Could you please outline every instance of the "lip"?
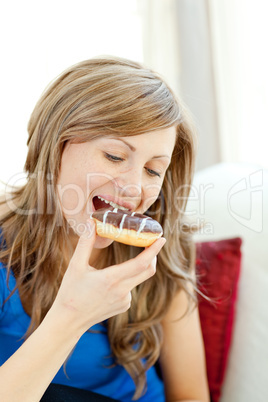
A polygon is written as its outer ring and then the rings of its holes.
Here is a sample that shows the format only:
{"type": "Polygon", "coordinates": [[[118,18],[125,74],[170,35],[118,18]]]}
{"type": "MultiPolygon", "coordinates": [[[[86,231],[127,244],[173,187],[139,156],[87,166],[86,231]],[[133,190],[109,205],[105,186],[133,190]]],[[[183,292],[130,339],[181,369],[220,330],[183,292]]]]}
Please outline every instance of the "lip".
{"type": "MultiPolygon", "coordinates": [[[[100,194],[95,194],[92,199],[96,196],[98,196],[105,199],[105,200],[113,202],[118,205],[128,209],[128,210],[133,211],[136,209],[136,206],[132,203],[116,198],[113,196],[105,194],[106,195],[100,194]]],[[[95,210],[93,202],[93,200],[92,203],[94,210],[95,210]]]]}

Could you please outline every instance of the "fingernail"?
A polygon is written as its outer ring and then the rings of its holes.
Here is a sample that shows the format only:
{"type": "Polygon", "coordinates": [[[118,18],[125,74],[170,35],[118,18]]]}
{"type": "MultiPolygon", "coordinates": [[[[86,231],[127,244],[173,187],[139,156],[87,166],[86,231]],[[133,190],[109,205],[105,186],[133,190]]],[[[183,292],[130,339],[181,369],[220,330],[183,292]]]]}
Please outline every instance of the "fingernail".
{"type": "Polygon", "coordinates": [[[162,243],[161,242],[162,248],[164,246],[166,242],[166,238],[162,237],[161,239],[162,243]]]}

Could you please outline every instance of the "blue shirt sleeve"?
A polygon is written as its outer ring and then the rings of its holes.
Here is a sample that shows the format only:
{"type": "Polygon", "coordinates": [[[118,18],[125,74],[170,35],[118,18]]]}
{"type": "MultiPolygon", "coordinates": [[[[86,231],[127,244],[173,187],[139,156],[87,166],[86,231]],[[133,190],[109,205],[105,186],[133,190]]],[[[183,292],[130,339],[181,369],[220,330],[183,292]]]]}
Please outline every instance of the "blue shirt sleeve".
{"type": "Polygon", "coordinates": [[[6,295],[5,297],[6,291],[6,269],[2,263],[0,261],[0,321],[2,316],[3,310],[4,301],[6,297],[6,295]]]}
{"type": "MultiPolygon", "coordinates": [[[[5,300],[6,298],[6,291],[7,287],[6,285],[7,271],[5,266],[0,261],[0,320],[3,312],[4,299],[5,300]]],[[[5,242],[2,235],[2,231],[0,227],[0,249],[3,249],[5,246],[5,242]]]]}
{"type": "MultiPolygon", "coordinates": [[[[2,318],[4,303],[7,297],[7,270],[5,266],[1,261],[0,263],[0,319],[2,318]]],[[[0,226],[0,249],[4,249],[6,247],[4,237],[3,239],[2,230],[0,226]]]]}

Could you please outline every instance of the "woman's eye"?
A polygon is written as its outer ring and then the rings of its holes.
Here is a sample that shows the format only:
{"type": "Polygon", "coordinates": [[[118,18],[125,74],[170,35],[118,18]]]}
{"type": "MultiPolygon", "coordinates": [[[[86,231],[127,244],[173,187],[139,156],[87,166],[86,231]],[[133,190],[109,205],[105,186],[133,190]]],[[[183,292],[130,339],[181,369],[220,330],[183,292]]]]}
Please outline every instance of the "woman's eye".
{"type": "Polygon", "coordinates": [[[105,157],[109,160],[113,162],[119,162],[124,160],[124,159],[107,153],[105,153],[105,157]]]}
{"type": "Polygon", "coordinates": [[[155,171],[151,169],[146,168],[148,169],[147,170],[148,174],[152,176],[156,176],[160,177],[160,174],[155,171]]]}
{"type": "MultiPolygon", "coordinates": [[[[106,159],[107,159],[112,162],[120,162],[124,161],[124,159],[111,154],[105,153],[105,155],[106,159]]],[[[146,169],[146,170],[148,174],[148,175],[153,176],[161,177],[161,175],[157,172],[151,169],[147,168],[146,169]]]]}

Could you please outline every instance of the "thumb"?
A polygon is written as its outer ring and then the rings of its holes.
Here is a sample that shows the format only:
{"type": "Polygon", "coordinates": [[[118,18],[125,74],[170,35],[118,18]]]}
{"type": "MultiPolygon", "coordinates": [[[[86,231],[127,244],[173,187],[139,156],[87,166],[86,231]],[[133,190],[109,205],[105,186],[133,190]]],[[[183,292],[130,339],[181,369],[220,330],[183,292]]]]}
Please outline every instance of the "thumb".
{"type": "Polygon", "coordinates": [[[78,266],[86,264],[88,266],[90,257],[96,237],[96,232],[95,223],[93,219],[91,219],[87,221],[86,225],[86,229],[84,233],[80,236],[75,250],[72,259],[72,263],[78,264],[78,266]]]}

